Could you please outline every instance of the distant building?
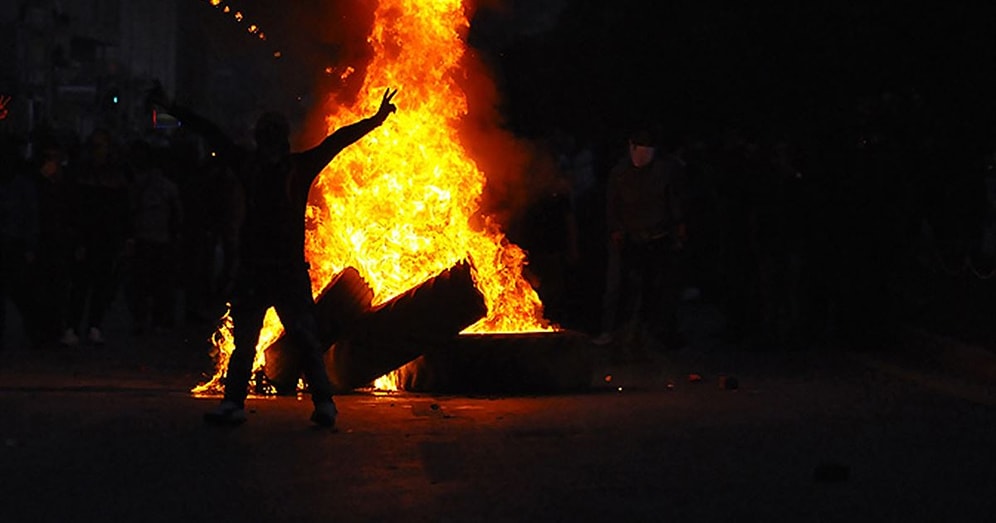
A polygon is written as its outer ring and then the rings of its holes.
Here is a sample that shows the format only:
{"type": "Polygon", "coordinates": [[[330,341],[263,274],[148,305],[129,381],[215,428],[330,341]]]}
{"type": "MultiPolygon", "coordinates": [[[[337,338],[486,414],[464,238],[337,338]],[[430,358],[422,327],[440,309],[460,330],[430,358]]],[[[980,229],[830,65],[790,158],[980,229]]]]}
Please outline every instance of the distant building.
{"type": "Polygon", "coordinates": [[[96,127],[108,127],[122,134],[134,133],[151,124],[143,104],[143,94],[153,79],[159,79],[168,89],[173,87],[176,78],[178,19],[178,0],[1,0],[0,5],[0,50],[0,58],[7,65],[0,74],[0,95],[10,96],[7,119],[0,124],[6,132],[28,133],[40,127],[50,127],[58,131],[84,136],[96,127]]]}

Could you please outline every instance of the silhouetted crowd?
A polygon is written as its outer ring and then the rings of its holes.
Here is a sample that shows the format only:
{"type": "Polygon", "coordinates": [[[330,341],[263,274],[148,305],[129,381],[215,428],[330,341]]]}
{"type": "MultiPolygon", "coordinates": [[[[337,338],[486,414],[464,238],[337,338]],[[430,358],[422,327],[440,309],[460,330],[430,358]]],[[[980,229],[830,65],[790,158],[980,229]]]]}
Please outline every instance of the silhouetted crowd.
{"type": "MultiPolygon", "coordinates": [[[[915,90],[901,93],[886,91],[856,101],[825,121],[787,128],[733,125],[696,132],[668,129],[667,122],[657,122],[656,155],[679,165],[685,235],[672,271],[679,282],[681,303],[708,303],[722,312],[726,340],[741,347],[758,350],[844,344],[855,347],[876,343],[900,324],[913,320],[937,294],[931,287],[951,285],[953,277],[966,277],[981,286],[993,273],[996,231],[996,136],[928,106],[915,90]]],[[[614,264],[605,217],[609,173],[617,161],[626,162],[627,134],[584,138],[559,131],[551,141],[567,191],[551,189],[547,197],[537,199],[509,234],[531,251],[578,241],[561,249],[560,263],[530,268],[568,286],[537,287],[550,318],[564,326],[602,335],[605,342],[626,328],[623,317],[606,326],[604,307],[620,307],[604,300],[606,268],[614,264]],[[559,235],[562,241],[541,247],[542,238],[559,235]]],[[[687,340],[658,340],[665,348],[680,349],[687,340]]]]}
{"type": "MultiPolygon", "coordinates": [[[[885,92],[846,107],[836,121],[788,130],[731,125],[702,132],[665,131],[667,122],[659,122],[654,138],[657,157],[678,168],[683,234],[667,273],[677,281],[681,300],[715,304],[723,314],[727,338],[750,348],[811,346],[832,340],[873,340],[917,304],[926,274],[974,259],[976,267],[991,271],[996,241],[996,139],[974,128],[945,126],[916,93],[885,92]]],[[[231,282],[241,207],[230,169],[211,156],[196,138],[179,130],[124,140],[103,128],[81,139],[41,129],[28,138],[4,137],[0,188],[0,298],[14,305],[33,346],[104,343],[106,312],[118,296],[124,296],[135,336],[169,330],[183,320],[214,321],[221,315],[231,282]]],[[[621,328],[620,320],[605,326],[609,233],[605,219],[610,170],[626,160],[627,136],[585,136],[558,129],[542,142],[551,159],[525,210],[507,225],[510,237],[529,253],[528,277],[544,301],[547,318],[562,326],[595,334],[621,328]]],[[[673,338],[667,344],[674,349],[683,342],[673,338]]]]}
{"type": "Polygon", "coordinates": [[[124,298],[134,336],[155,335],[169,331],[185,320],[214,321],[223,313],[225,288],[230,274],[238,205],[230,201],[231,174],[201,150],[199,142],[180,132],[168,136],[162,133],[125,140],[106,129],[98,129],[83,138],[42,128],[27,138],[3,137],[3,173],[0,182],[0,226],[2,233],[0,296],[4,302],[0,326],[7,326],[8,303],[15,307],[30,345],[37,347],[105,343],[107,312],[119,297],[124,298]]]}

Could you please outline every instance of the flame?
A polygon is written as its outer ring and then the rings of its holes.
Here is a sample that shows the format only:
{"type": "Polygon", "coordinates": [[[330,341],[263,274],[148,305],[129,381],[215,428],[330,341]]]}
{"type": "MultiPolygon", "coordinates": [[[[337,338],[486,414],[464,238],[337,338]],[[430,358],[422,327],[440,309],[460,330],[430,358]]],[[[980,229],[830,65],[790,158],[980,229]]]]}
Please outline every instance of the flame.
{"type": "MultiPolygon", "coordinates": [[[[308,226],[306,246],[315,296],[341,269],[355,267],[374,290],[374,304],[383,303],[468,258],[473,262],[477,287],[483,295],[489,314],[464,332],[479,333],[546,331],[554,329],[543,317],[541,300],[522,275],[527,255],[507,239],[494,219],[481,213],[479,204],[487,178],[460,143],[457,125],[468,112],[467,96],[458,85],[469,23],[461,0],[381,0],[376,10],[372,32],[367,40],[375,52],[354,105],[348,106],[333,98],[335,109],[325,118],[329,132],[374,114],[386,88],[399,88],[395,102],[399,109],[381,126],[341,152],[313,184],[305,220],[308,226]]],[[[272,308],[267,315],[259,348],[267,346],[282,330],[272,308]]],[[[375,388],[396,389],[397,376],[378,379],[375,388]]],[[[230,336],[216,336],[220,353],[230,353],[230,336]]],[[[218,386],[218,377],[201,387],[202,392],[218,386]]]]}

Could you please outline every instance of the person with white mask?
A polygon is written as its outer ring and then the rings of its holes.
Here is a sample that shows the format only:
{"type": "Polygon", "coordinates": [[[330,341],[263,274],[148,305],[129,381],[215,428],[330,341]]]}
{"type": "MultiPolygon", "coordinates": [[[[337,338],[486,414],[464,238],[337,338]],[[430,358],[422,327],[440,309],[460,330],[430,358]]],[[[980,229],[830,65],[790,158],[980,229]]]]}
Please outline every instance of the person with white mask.
{"type": "Polygon", "coordinates": [[[601,346],[615,341],[614,332],[622,327],[623,349],[638,354],[644,354],[647,348],[679,349],[683,343],[679,334],[675,309],[678,301],[677,254],[685,240],[683,172],[682,163],[673,156],[660,153],[650,132],[642,129],[631,133],[628,142],[628,155],[613,168],[609,177],[606,195],[607,227],[609,235],[609,259],[603,307],[602,333],[592,341],[601,346]]]}

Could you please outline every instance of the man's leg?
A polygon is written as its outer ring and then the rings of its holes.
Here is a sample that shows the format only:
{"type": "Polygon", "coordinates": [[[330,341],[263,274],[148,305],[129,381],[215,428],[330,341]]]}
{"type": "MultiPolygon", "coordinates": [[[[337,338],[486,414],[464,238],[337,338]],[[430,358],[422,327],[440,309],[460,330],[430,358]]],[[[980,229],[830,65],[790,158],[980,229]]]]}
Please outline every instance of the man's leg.
{"type": "Polygon", "coordinates": [[[87,323],[89,327],[87,337],[92,343],[101,344],[105,341],[101,331],[106,314],[114,300],[118,289],[118,269],[115,257],[116,253],[110,247],[102,246],[99,251],[92,253],[88,252],[92,263],[91,270],[91,275],[93,279],[91,283],[91,291],[87,314],[87,323]]]}
{"type": "Polygon", "coordinates": [[[644,268],[647,285],[645,308],[642,320],[648,335],[654,339],[654,343],[661,342],[667,349],[678,349],[685,345],[680,335],[677,312],[681,288],[677,255],[666,241],[660,241],[651,246],[646,253],[646,264],[644,268]]]}
{"type": "Polygon", "coordinates": [[[640,320],[642,312],[645,308],[647,278],[646,269],[647,263],[645,251],[642,245],[631,241],[626,241],[621,248],[621,263],[620,268],[622,285],[620,291],[619,321],[623,326],[623,340],[628,344],[638,341],[640,330],[640,320]]]}
{"type": "Polygon", "coordinates": [[[315,409],[311,418],[316,424],[333,427],[338,414],[333,400],[333,393],[324,362],[324,354],[327,348],[321,341],[314,310],[315,306],[311,291],[310,280],[306,269],[296,274],[290,274],[285,284],[281,286],[275,305],[286,332],[295,347],[300,351],[302,366],[315,409]]]}
{"type": "Polygon", "coordinates": [[[605,284],[602,304],[601,331],[593,341],[596,345],[604,345],[612,342],[618,313],[621,284],[621,256],[619,248],[615,246],[609,246],[605,277],[605,284]]]}
{"type": "Polygon", "coordinates": [[[66,331],[60,339],[60,343],[71,346],[79,343],[79,329],[82,322],[87,300],[91,285],[90,268],[90,261],[86,258],[78,260],[75,256],[70,260],[69,273],[69,286],[66,316],[66,331]]]}
{"type": "Polygon", "coordinates": [[[231,313],[233,324],[233,336],[234,348],[230,356],[226,370],[224,398],[219,406],[204,414],[205,422],[221,425],[237,425],[246,421],[244,406],[246,398],[260,332],[267,307],[261,296],[256,295],[250,288],[240,289],[234,301],[231,313]]]}
{"type": "Polygon", "coordinates": [[[233,324],[233,334],[234,348],[230,356],[226,372],[224,398],[242,407],[248,394],[248,387],[256,354],[256,348],[267,307],[262,302],[252,303],[256,301],[251,299],[249,303],[234,303],[231,313],[233,324]]]}

